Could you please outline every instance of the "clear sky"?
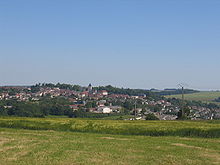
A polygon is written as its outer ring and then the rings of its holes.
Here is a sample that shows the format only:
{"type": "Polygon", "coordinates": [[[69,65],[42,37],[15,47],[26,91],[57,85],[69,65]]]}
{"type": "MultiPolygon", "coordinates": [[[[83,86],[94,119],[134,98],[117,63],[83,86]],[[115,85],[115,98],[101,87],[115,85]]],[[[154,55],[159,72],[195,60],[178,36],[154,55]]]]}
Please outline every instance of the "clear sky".
{"type": "Polygon", "coordinates": [[[66,83],[85,85],[91,83],[94,85],[106,85],[110,84],[114,86],[136,88],[159,88],[176,87],[180,83],[187,83],[190,88],[203,89],[220,89],[220,0],[214,0],[97,0],[0,0],[0,85],[25,85],[34,84],[39,82],[66,83]]]}

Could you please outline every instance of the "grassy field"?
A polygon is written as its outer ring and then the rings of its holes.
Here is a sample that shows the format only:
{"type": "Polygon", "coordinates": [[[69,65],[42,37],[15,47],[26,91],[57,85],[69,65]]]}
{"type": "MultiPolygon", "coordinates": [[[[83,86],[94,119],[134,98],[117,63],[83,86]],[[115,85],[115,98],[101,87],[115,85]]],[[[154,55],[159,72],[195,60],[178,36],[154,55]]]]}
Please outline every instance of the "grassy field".
{"type": "Polygon", "coordinates": [[[61,131],[80,132],[110,134],[133,135],[159,136],[177,136],[200,137],[220,137],[220,121],[135,121],[113,120],[100,120],[82,119],[60,118],[22,118],[2,117],[0,120],[0,127],[5,128],[12,128],[36,130],[48,130],[61,131]]]}
{"type": "Polygon", "coordinates": [[[147,164],[154,165],[188,165],[209,165],[220,164],[220,139],[214,138],[213,139],[201,138],[169,137],[171,136],[159,137],[141,136],[121,135],[99,134],[56,131],[46,131],[2,128],[1,128],[0,129],[0,164],[4,165],[71,165],[85,164],[98,165],[143,165],[147,164]]]}
{"type": "MultiPolygon", "coordinates": [[[[199,93],[185,94],[185,99],[188,100],[201,101],[207,103],[213,102],[213,100],[219,97],[220,97],[220,92],[197,92],[199,93]]],[[[170,96],[165,96],[168,98],[181,98],[181,95],[168,95],[170,96]]]]}
{"type": "Polygon", "coordinates": [[[0,117],[0,165],[60,165],[76,165],[80,164],[103,165],[143,165],[147,164],[152,165],[189,165],[208,165],[220,164],[220,121],[134,121],[112,120],[99,120],[60,118],[30,118],[0,117]]]}

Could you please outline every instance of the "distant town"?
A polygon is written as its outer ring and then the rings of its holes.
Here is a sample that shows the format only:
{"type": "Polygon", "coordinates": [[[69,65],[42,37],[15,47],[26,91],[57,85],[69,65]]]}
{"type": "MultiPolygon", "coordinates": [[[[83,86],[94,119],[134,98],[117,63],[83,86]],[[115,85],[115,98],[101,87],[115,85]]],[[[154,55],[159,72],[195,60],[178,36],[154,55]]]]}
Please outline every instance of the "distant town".
{"type": "MultiPolygon", "coordinates": [[[[173,98],[167,98],[163,96],[167,93],[173,92],[179,94],[182,92],[178,89],[158,91],[154,89],[150,90],[134,89],[128,89],[113,87],[111,85],[107,86],[93,87],[91,83],[86,87],[82,87],[78,85],[62,84],[40,83],[32,86],[4,86],[0,87],[0,116],[42,117],[51,116],[62,116],[78,118],[97,118],[110,119],[133,120],[176,120],[180,119],[189,120],[207,120],[220,119],[220,107],[216,104],[210,104],[194,101],[189,101],[173,98]]],[[[199,92],[192,90],[187,90],[184,92],[199,92]]]]}

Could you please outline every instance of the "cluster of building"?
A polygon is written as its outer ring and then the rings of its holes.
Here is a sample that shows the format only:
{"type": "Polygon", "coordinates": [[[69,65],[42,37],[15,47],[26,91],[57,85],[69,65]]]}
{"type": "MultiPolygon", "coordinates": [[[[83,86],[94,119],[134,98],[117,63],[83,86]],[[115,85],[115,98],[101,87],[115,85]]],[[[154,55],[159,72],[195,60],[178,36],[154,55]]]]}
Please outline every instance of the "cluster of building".
{"type": "Polygon", "coordinates": [[[220,119],[220,109],[213,109],[215,110],[203,107],[193,106],[192,106],[190,110],[190,117],[192,120],[196,120],[200,119],[207,120],[220,119]]]}
{"type": "MultiPolygon", "coordinates": [[[[49,87],[42,87],[36,92],[31,92],[31,87],[12,87],[18,92],[9,92],[10,87],[0,87],[4,89],[0,94],[0,100],[6,100],[15,99],[19,101],[38,101],[41,97],[47,96],[52,98],[57,97],[64,97],[69,100],[70,104],[64,106],[69,106],[73,111],[82,110],[82,109],[92,113],[120,113],[126,108],[119,104],[117,106],[116,102],[123,103],[127,101],[131,101],[134,105],[132,109],[130,109],[130,114],[134,114],[136,119],[145,119],[146,114],[152,113],[161,120],[174,120],[178,118],[177,115],[180,110],[180,106],[175,106],[170,102],[165,99],[158,100],[154,100],[150,99],[144,95],[136,96],[132,96],[124,94],[110,94],[105,90],[97,90],[93,89],[92,85],[90,83],[89,86],[82,91],[76,91],[68,89],[62,89],[54,87],[55,88],[49,87]],[[87,102],[93,102],[94,105],[88,106],[87,102]],[[139,102],[142,106],[137,107],[135,102],[139,102]]],[[[205,120],[220,119],[220,109],[211,109],[203,107],[197,106],[187,107],[191,110],[189,116],[192,120],[207,119],[205,120]]]]}

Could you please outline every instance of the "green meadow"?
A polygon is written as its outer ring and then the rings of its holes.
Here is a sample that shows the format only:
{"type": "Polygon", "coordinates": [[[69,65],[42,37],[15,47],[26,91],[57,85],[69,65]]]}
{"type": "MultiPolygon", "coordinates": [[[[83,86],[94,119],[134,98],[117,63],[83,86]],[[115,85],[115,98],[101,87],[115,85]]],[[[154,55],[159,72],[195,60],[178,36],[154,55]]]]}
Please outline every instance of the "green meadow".
{"type": "Polygon", "coordinates": [[[41,165],[76,165],[80,164],[103,165],[144,165],[148,164],[157,165],[189,165],[208,165],[220,164],[220,121],[134,121],[112,120],[95,120],[81,119],[59,118],[24,118],[2,117],[0,120],[0,165],[28,165],[32,164],[41,165]]]}
{"type": "MultiPolygon", "coordinates": [[[[213,103],[213,100],[218,99],[216,98],[220,97],[220,92],[215,91],[211,92],[213,91],[209,92],[210,91],[206,92],[201,92],[189,94],[185,94],[185,98],[186,100],[201,101],[205,103],[213,103]]],[[[165,97],[170,98],[177,98],[181,99],[182,96],[180,95],[170,95],[165,97]]],[[[214,102],[215,103],[219,104],[220,103],[214,102]]]]}

